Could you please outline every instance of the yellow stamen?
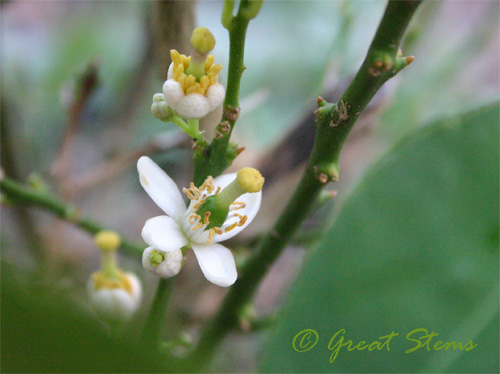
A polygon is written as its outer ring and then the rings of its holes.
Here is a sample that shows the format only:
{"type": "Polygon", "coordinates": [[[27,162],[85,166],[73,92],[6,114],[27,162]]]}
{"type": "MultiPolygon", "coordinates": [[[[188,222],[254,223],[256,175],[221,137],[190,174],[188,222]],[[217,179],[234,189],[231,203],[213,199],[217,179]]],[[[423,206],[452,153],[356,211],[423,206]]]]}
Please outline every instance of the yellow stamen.
{"type": "Polygon", "coordinates": [[[180,55],[177,50],[171,50],[170,53],[171,58],[173,63],[174,63],[174,71],[176,67],[182,63],[182,60],[180,55]]]}
{"type": "Polygon", "coordinates": [[[201,222],[199,222],[196,226],[192,227],[192,231],[194,231],[202,227],[203,227],[203,223],[201,222]]]}
{"type": "Polygon", "coordinates": [[[175,68],[173,76],[174,80],[179,81],[179,79],[184,72],[184,67],[183,65],[179,65],[175,68]]]}
{"type": "Polygon", "coordinates": [[[193,93],[197,93],[198,89],[197,84],[198,86],[200,85],[196,82],[195,84],[187,88],[185,92],[187,96],[188,95],[193,93]]]}
{"type": "Polygon", "coordinates": [[[215,194],[216,195],[217,195],[221,192],[222,188],[219,186],[218,186],[216,191],[215,194]]]}
{"type": "Polygon", "coordinates": [[[211,212],[209,211],[205,213],[204,219],[204,223],[207,225],[209,225],[210,221],[209,223],[209,218],[211,214],[211,212]]]}
{"type": "Polygon", "coordinates": [[[207,244],[210,244],[212,241],[212,239],[215,234],[215,229],[213,228],[209,230],[209,237],[207,241],[207,244]]]}
{"type": "Polygon", "coordinates": [[[206,74],[198,78],[191,74],[187,75],[186,72],[191,63],[191,56],[187,57],[178,53],[176,50],[171,50],[171,57],[173,64],[173,79],[180,83],[183,92],[187,95],[194,93],[198,93],[202,95],[206,95],[208,88],[217,82],[217,76],[223,66],[219,64],[214,65],[214,55],[208,55],[205,60],[203,67],[206,74]]]}
{"type": "Polygon", "coordinates": [[[188,220],[191,225],[197,220],[201,220],[201,218],[198,214],[194,213],[191,213],[188,220]]]}
{"type": "Polygon", "coordinates": [[[187,68],[190,64],[191,59],[190,55],[189,57],[187,57],[183,55],[181,56],[182,62],[183,66],[184,64],[184,69],[188,69],[187,68]]]}
{"type": "Polygon", "coordinates": [[[200,190],[196,187],[195,187],[193,182],[190,183],[190,188],[193,192],[197,199],[199,199],[200,198],[201,194],[200,190]]]}
{"type": "Polygon", "coordinates": [[[202,199],[200,200],[196,203],[193,205],[192,210],[194,213],[199,207],[206,199],[202,199]]]}
{"type": "Polygon", "coordinates": [[[207,70],[207,74],[209,73],[215,75],[213,76],[217,76],[222,69],[223,68],[221,64],[218,64],[211,66],[209,70],[207,70]]]}
{"type": "Polygon", "coordinates": [[[177,81],[178,81],[181,86],[181,87],[183,91],[185,90],[186,82],[185,83],[186,79],[186,75],[184,74],[182,74],[177,81]]]}
{"type": "Polygon", "coordinates": [[[207,190],[208,193],[212,193],[213,192],[215,188],[213,182],[213,177],[211,176],[209,176],[203,183],[201,187],[200,186],[200,191],[207,190]]]}
{"type": "Polygon", "coordinates": [[[240,220],[238,224],[239,227],[243,226],[246,222],[248,218],[246,215],[242,217],[239,215],[237,216],[240,216],[240,220]]]}
{"type": "Polygon", "coordinates": [[[226,233],[232,230],[237,226],[238,226],[238,222],[236,222],[231,225],[225,228],[225,230],[224,230],[226,233]]]}
{"type": "Polygon", "coordinates": [[[95,290],[106,289],[124,289],[127,293],[132,294],[132,284],[128,276],[126,276],[122,271],[117,271],[117,278],[110,278],[105,274],[101,272],[96,272],[92,274],[92,278],[95,290]]]}
{"type": "Polygon", "coordinates": [[[234,210],[238,210],[242,209],[246,207],[246,203],[244,202],[238,202],[236,201],[231,204],[231,209],[234,210]]]}
{"type": "Polygon", "coordinates": [[[206,91],[210,84],[209,78],[205,75],[200,79],[200,85],[202,89],[206,92],[206,91]]]}
{"type": "Polygon", "coordinates": [[[222,235],[223,233],[223,232],[219,227],[215,227],[213,228],[218,235],[222,235]]]}
{"type": "Polygon", "coordinates": [[[208,55],[206,59],[204,67],[205,71],[208,71],[211,67],[213,65],[214,61],[215,60],[214,55],[208,55]]]}
{"type": "Polygon", "coordinates": [[[188,198],[190,200],[195,200],[196,198],[193,194],[191,190],[192,189],[188,189],[184,188],[182,190],[188,198]]]}

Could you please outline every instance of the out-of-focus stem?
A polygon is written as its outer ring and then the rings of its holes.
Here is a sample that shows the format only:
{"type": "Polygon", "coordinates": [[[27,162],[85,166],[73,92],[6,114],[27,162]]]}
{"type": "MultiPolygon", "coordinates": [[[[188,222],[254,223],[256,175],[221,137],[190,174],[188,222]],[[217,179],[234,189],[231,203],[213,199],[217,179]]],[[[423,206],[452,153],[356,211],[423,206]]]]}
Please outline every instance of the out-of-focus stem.
{"type": "MultiPolygon", "coordinates": [[[[96,234],[100,231],[108,229],[87,218],[81,216],[78,209],[67,205],[47,194],[25,186],[9,178],[0,179],[0,184],[1,192],[7,196],[13,203],[25,204],[39,207],[48,211],[60,218],[75,225],[92,234],[96,234]]],[[[130,253],[139,256],[141,255],[144,247],[123,239],[121,244],[121,248],[130,253]]]]}

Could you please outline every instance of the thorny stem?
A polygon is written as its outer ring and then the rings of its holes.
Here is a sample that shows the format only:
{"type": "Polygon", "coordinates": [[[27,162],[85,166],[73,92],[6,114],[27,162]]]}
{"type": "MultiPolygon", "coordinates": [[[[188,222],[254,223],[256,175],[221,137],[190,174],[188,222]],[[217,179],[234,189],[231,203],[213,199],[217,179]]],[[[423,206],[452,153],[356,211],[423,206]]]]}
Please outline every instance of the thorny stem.
{"type": "Polygon", "coordinates": [[[232,147],[230,147],[229,140],[234,126],[239,114],[239,98],[240,84],[243,72],[245,70],[244,61],[244,52],[246,31],[251,18],[246,15],[245,10],[251,7],[252,0],[241,0],[238,12],[233,18],[228,29],[229,33],[230,45],[227,86],[226,94],[223,106],[223,115],[221,120],[214,131],[216,135],[209,145],[205,142],[197,142],[194,152],[194,184],[199,187],[208,176],[216,177],[220,175],[226,168],[230,166],[237,154],[232,147]]]}
{"type": "MultiPolygon", "coordinates": [[[[82,216],[76,208],[66,205],[48,194],[25,186],[9,178],[4,177],[0,182],[1,192],[7,196],[12,203],[26,204],[40,207],[52,213],[58,217],[79,227],[92,234],[96,234],[100,231],[108,229],[99,224],[82,216]]],[[[140,256],[144,248],[127,240],[122,239],[120,248],[136,256],[140,256]]]]}
{"type": "Polygon", "coordinates": [[[187,358],[186,363],[191,371],[196,371],[210,360],[218,345],[229,331],[238,327],[238,316],[240,311],[251,299],[262,279],[311,209],[320,192],[327,183],[338,179],[338,159],[345,139],[361,113],[378,90],[387,81],[414,59],[401,57],[397,51],[408,24],[422,0],[390,0],[366,57],[354,79],[337,104],[331,104],[318,97],[319,108],[317,112],[317,132],[313,150],[302,178],[295,192],[283,213],[271,231],[260,242],[256,251],[243,268],[236,283],[231,287],[218,313],[202,333],[196,347],[187,358]]]}

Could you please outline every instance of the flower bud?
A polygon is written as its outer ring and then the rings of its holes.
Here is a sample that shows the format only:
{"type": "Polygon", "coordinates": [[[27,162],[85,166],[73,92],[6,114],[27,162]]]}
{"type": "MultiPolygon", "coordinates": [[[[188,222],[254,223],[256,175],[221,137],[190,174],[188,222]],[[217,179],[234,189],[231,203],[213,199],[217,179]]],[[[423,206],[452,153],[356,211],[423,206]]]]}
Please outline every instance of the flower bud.
{"type": "Polygon", "coordinates": [[[116,278],[110,278],[102,272],[97,272],[93,273],[87,284],[87,289],[90,301],[99,317],[105,321],[112,323],[125,321],[131,318],[139,306],[142,298],[142,287],[138,278],[132,273],[126,273],[119,271],[116,278]]]}
{"type": "Polygon", "coordinates": [[[149,247],[144,250],[142,259],[143,267],[148,271],[163,278],[169,278],[178,274],[182,266],[183,255],[180,249],[168,252],[161,251],[152,247],[149,247]]]}
{"type": "Polygon", "coordinates": [[[153,96],[153,102],[151,108],[151,112],[153,116],[161,120],[166,120],[173,115],[173,111],[172,110],[164,99],[164,95],[160,93],[158,93],[153,96]]]}

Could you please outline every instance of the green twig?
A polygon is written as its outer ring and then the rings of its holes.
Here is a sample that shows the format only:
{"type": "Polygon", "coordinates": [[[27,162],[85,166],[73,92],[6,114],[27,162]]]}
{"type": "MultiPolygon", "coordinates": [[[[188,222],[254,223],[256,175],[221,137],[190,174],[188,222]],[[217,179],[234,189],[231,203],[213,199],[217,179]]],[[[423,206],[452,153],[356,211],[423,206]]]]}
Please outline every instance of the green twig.
{"type": "Polygon", "coordinates": [[[195,147],[194,158],[194,184],[199,187],[208,176],[216,177],[221,174],[226,168],[230,166],[237,154],[230,145],[229,140],[240,110],[239,105],[239,95],[241,78],[244,70],[244,52],[246,32],[250,20],[256,16],[262,4],[262,0],[241,0],[237,15],[230,18],[234,4],[234,0],[226,0],[222,16],[223,24],[229,30],[230,47],[227,86],[223,108],[223,116],[215,131],[216,136],[209,145],[205,142],[198,142],[195,147]]]}
{"type": "Polygon", "coordinates": [[[161,335],[161,329],[164,323],[166,311],[172,288],[173,278],[167,279],[160,278],[151,309],[145,325],[143,337],[145,341],[150,342],[159,343],[161,335]]]}
{"type": "Polygon", "coordinates": [[[331,104],[318,97],[319,108],[317,112],[317,133],[312,152],[305,171],[295,192],[283,213],[271,231],[261,241],[254,256],[250,258],[240,273],[238,281],[232,286],[216,316],[202,333],[198,344],[187,360],[191,370],[195,371],[208,362],[219,343],[230,330],[238,327],[238,313],[250,300],[262,279],[313,206],[317,197],[327,183],[338,179],[338,159],[345,139],[361,113],[380,87],[414,59],[402,57],[398,50],[402,38],[409,22],[421,1],[395,0],[389,2],[375,36],[363,63],[354,79],[337,104],[331,104]]]}
{"type": "MultiPolygon", "coordinates": [[[[81,216],[77,208],[68,206],[44,192],[27,187],[9,178],[3,178],[0,182],[1,191],[14,203],[25,204],[36,206],[46,210],[52,213],[58,217],[79,227],[92,234],[95,234],[100,231],[108,229],[87,218],[81,216]]],[[[139,256],[143,250],[143,246],[138,245],[122,238],[121,248],[130,253],[139,256]]]]}

